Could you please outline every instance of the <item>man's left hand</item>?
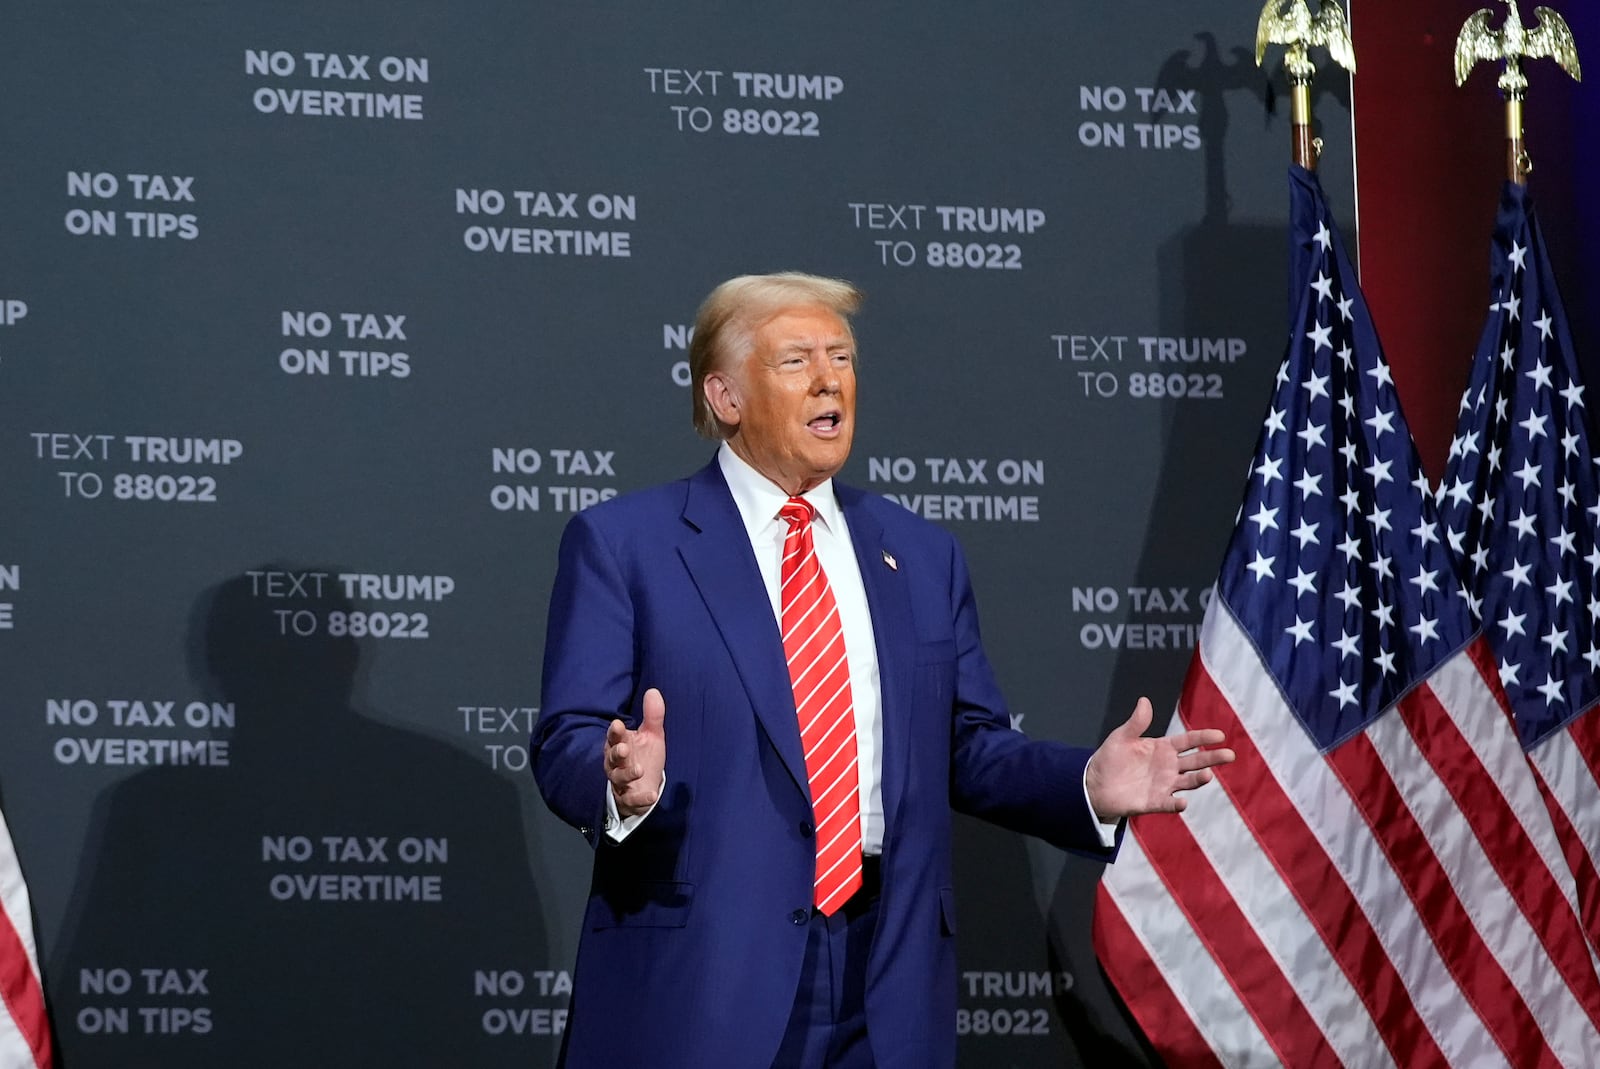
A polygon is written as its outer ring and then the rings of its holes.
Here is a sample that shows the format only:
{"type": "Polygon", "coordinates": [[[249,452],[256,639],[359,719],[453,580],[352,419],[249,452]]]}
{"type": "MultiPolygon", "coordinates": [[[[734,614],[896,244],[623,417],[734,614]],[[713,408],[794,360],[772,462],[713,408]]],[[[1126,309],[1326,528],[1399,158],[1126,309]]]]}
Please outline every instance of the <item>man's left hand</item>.
{"type": "Polygon", "coordinates": [[[1085,784],[1091,805],[1102,822],[1111,823],[1128,816],[1158,812],[1181,812],[1187,804],[1180,792],[1192,790],[1212,781],[1211,767],[1233,762],[1236,754],[1230,749],[1212,749],[1225,741],[1225,735],[1218,729],[1195,730],[1158,738],[1143,737],[1152,722],[1152,708],[1148,699],[1141,697],[1128,721],[1112,731],[1090,759],[1085,774],[1085,784]]]}

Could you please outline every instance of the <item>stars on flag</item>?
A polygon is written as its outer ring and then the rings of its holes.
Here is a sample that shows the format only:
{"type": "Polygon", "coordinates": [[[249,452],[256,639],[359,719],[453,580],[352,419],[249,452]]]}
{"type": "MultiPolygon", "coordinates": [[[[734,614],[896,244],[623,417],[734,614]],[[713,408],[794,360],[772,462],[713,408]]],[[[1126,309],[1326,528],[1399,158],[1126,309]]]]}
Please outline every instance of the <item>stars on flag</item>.
{"type": "Polygon", "coordinates": [[[1600,496],[1600,479],[1585,428],[1584,393],[1553,274],[1524,194],[1514,194],[1503,208],[1495,240],[1492,285],[1496,296],[1459,409],[1458,424],[1437,498],[1449,545],[1499,662],[1500,674],[1525,747],[1532,748],[1600,699],[1600,549],[1596,549],[1600,505],[1584,510],[1600,496]]]}
{"type": "MultiPolygon", "coordinates": [[[[1239,523],[1220,582],[1221,597],[1251,636],[1303,725],[1324,749],[1332,747],[1385,711],[1412,684],[1469,641],[1475,625],[1438,524],[1436,505],[1398,408],[1393,381],[1343,249],[1325,217],[1304,249],[1310,258],[1290,343],[1261,434],[1239,523]]],[[[1462,441],[1455,453],[1479,451],[1462,441]]]]}

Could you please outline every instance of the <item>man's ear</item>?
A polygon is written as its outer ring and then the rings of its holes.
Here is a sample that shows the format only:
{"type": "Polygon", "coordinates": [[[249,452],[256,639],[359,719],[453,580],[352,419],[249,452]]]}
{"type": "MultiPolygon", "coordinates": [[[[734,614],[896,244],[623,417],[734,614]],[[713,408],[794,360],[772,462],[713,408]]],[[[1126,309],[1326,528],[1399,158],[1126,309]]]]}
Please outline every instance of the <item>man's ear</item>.
{"type": "Polygon", "coordinates": [[[735,383],[724,372],[714,371],[707,374],[703,380],[702,385],[704,396],[713,413],[721,424],[728,426],[737,426],[740,422],[739,397],[735,383]]]}

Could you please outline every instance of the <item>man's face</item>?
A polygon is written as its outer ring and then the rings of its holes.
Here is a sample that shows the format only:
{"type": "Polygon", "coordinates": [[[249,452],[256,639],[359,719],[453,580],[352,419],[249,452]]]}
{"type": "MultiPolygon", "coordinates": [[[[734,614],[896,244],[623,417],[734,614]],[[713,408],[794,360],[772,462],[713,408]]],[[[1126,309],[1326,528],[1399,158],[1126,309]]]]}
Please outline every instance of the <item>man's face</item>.
{"type": "Polygon", "coordinates": [[[736,426],[728,444],[741,458],[791,495],[802,493],[836,474],[846,461],[852,444],[855,412],[855,345],[848,327],[838,315],[821,305],[802,305],[787,309],[761,324],[754,334],[754,349],[739,367],[707,376],[708,397],[723,422],[736,426]]]}

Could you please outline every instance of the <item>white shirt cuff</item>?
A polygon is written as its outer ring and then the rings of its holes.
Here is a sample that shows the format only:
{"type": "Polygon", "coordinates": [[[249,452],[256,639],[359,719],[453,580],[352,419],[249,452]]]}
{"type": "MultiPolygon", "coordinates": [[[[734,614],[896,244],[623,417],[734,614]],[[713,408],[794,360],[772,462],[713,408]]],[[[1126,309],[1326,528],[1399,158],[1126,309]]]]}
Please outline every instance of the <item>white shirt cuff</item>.
{"type": "MultiPolygon", "coordinates": [[[[621,816],[618,810],[614,793],[608,783],[605,789],[606,811],[604,829],[606,836],[614,842],[620,843],[629,835],[653,812],[655,805],[640,813],[626,817],[621,816]]],[[[666,780],[663,773],[658,799],[664,795],[666,780]]]]}
{"type": "Polygon", "coordinates": [[[1115,841],[1116,832],[1121,822],[1117,821],[1107,823],[1099,820],[1094,810],[1088,795],[1085,772],[1085,781],[1083,786],[1085,802],[1091,813],[1095,815],[1097,824],[1096,829],[1103,847],[1108,849],[1115,846],[1115,841]]]}

